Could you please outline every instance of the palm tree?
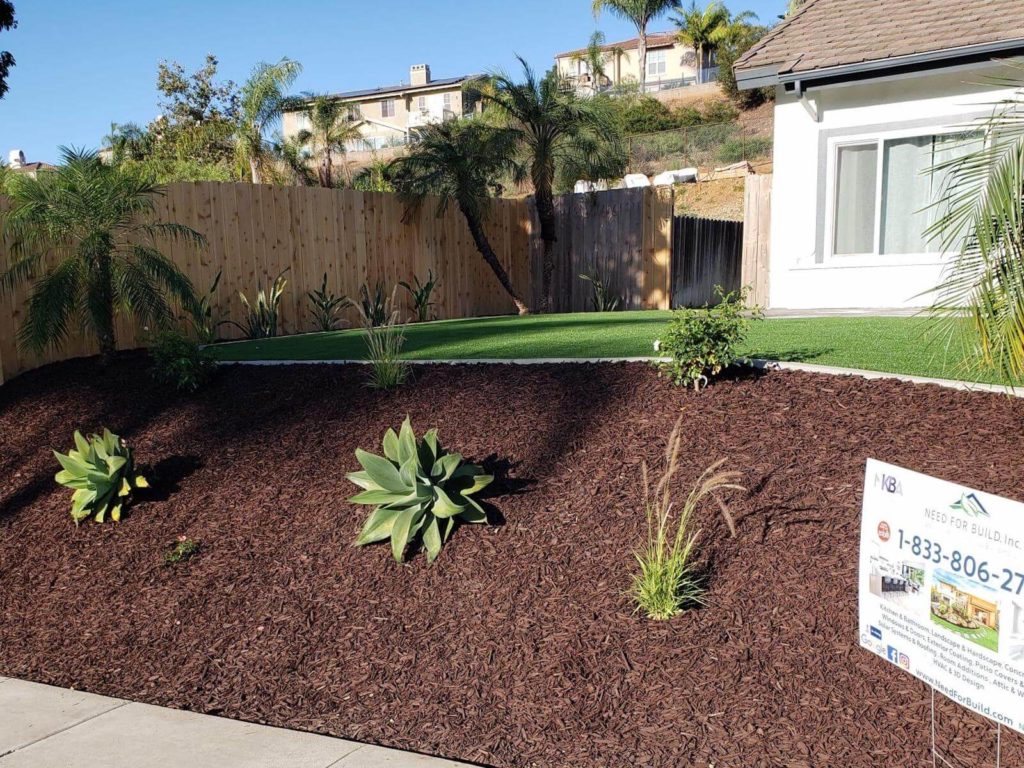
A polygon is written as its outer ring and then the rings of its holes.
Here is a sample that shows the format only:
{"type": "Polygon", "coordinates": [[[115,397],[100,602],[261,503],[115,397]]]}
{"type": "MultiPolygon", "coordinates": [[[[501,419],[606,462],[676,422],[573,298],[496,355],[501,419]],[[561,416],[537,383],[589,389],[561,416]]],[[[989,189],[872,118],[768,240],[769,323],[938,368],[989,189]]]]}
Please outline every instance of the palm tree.
{"type": "MultiPolygon", "coordinates": [[[[339,100],[326,95],[307,95],[310,102],[307,112],[311,128],[300,131],[296,138],[301,143],[309,146],[318,163],[318,177],[320,186],[328,188],[333,187],[333,177],[332,162],[335,151],[344,158],[348,141],[361,138],[359,121],[353,120],[349,105],[339,100]]],[[[351,172],[345,161],[346,178],[351,186],[351,172]]]]}
{"type": "Polygon", "coordinates": [[[430,194],[438,197],[437,215],[442,215],[453,201],[465,218],[476,247],[512,300],[520,314],[528,314],[529,310],[525,301],[515,289],[489,242],[483,225],[492,197],[501,192],[500,179],[506,176],[517,178],[523,174],[515,159],[519,135],[511,129],[488,125],[477,120],[463,118],[425,126],[416,132],[416,140],[408,154],[392,162],[393,184],[406,205],[408,218],[430,194]]]}
{"type": "Polygon", "coordinates": [[[1000,104],[994,115],[977,125],[977,133],[964,134],[961,156],[937,164],[929,171],[940,179],[940,197],[931,210],[935,222],[926,233],[945,251],[957,254],[937,288],[932,311],[950,341],[961,339],[966,313],[970,330],[964,361],[974,368],[997,372],[1006,382],[1019,384],[1024,377],[1024,193],[1024,80],[1000,79],[1001,84],[1017,88],[1016,94],[1000,104]]]}
{"type": "Polygon", "coordinates": [[[645,88],[647,69],[647,30],[649,23],[675,6],[675,0],[593,0],[592,6],[595,17],[606,9],[616,15],[633,23],[638,33],[638,47],[640,70],[640,92],[644,92],[645,88]]]}
{"type": "Polygon", "coordinates": [[[0,231],[11,243],[10,260],[0,278],[0,290],[9,290],[42,269],[42,275],[34,280],[19,338],[24,348],[40,351],[49,345],[59,346],[70,334],[75,323],[96,337],[103,360],[107,361],[116,348],[115,315],[124,310],[143,324],[161,325],[172,319],[171,303],[176,302],[187,310],[194,310],[198,303],[191,282],[157,247],[158,241],[181,240],[201,247],[206,241],[198,232],[180,224],[154,220],[156,198],[164,193],[149,177],[133,169],[103,164],[97,153],[61,147],[62,165],[54,171],[39,172],[37,179],[24,175],[11,179],[6,189],[11,202],[0,231]]]}
{"type": "MultiPolygon", "coordinates": [[[[677,37],[681,42],[692,47],[696,55],[700,82],[703,82],[704,72],[711,55],[731,32],[730,27],[731,16],[725,5],[717,0],[713,0],[703,9],[699,8],[694,0],[688,9],[678,11],[672,21],[678,27],[677,37]]],[[[737,22],[742,22],[743,18],[737,17],[737,22]]],[[[746,13],[740,17],[747,17],[746,13]]]]}
{"type": "Polygon", "coordinates": [[[361,191],[384,192],[395,193],[393,181],[394,169],[392,163],[376,157],[356,174],[352,183],[353,188],[361,191]]]}
{"type": "Polygon", "coordinates": [[[314,186],[317,182],[317,177],[310,168],[310,153],[306,146],[296,137],[285,137],[278,131],[271,144],[271,154],[277,161],[277,175],[284,183],[302,186],[314,186]]]}
{"type": "Polygon", "coordinates": [[[533,186],[543,245],[541,311],[548,311],[552,303],[551,287],[554,268],[554,248],[557,238],[557,223],[553,189],[560,166],[571,166],[580,178],[588,178],[590,168],[608,176],[610,156],[619,157],[620,139],[617,126],[608,109],[607,100],[578,97],[560,90],[555,74],[539,79],[523,58],[518,58],[524,70],[524,82],[516,83],[506,74],[493,75],[485,86],[468,86],[484,104],[493,106],[497,116],[516,138],[519,152],[529,166],[529,175],[533,186]]]}
{"type": "Polygon", "coordinates": [[[236,154],[241,166],[248,165],[253,183],[261,183],[270,158],[270,147],[265,135],[279,120],[283,112],[296,102],[285,94],[301,72],[301,65],[297,62],[283,57],[277,64],[261,62],[255,66],[249,78],[241,89],[238,120],[236,130],[236,154]]]}
{"type": "Polygon", "coordinates": [[[582,63],[590,74],[594,82],[593,91],[596,93],[600,91],[602,80],[609,79],[605,68],[609,57],[613,60],[624,53],[623,48],[616,46],[606,46],[606,37],[601,31],[594,31],[584,51],[573,55],[571,60],[575,63],[582,63]]]}

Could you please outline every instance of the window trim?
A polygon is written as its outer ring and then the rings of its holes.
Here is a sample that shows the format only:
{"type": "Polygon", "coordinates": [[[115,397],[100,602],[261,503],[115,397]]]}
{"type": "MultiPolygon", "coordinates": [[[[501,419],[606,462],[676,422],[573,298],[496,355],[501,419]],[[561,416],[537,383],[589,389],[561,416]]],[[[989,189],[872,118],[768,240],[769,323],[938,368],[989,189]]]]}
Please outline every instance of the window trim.
{"type": "Polygon", "coordinates": [[[647,66],[647,77],[667,75],[668,53],[667,49],[661,48],[648,52],[646,64],[647,66]],[[652,65],[660,66],[660,71],[652,71],[652,65]],[[659,56],[657,60],[653,60],[655,56],[659,56]]]}
{"type": "Polygon", "coordinates": [[[826,164],[826,175],[825,226],[823,248],[824,262],[816,266],[856,266],[936,264],[944,264],[955,257],[955,253],[938,251],[901,254],[881,254],[881,220],[884,183],[885,142],[907,138],[944,136],[973,132],[961,125],[942,124],[933,126],[907,128],[861,134],[854,133],[830,137],[827,141],[826,164]],[[839,148],[847,146],[865,146],[875,144],[877,153],[873,253],[835,254],[835,218],[838,193],[838,160],[839,148]]]}
{"type": "Polygon", "coordinates": [[[396,99],[392,98],[386,98],[381,101],[381,118],[392,118],[396,116],[396,99]]]}

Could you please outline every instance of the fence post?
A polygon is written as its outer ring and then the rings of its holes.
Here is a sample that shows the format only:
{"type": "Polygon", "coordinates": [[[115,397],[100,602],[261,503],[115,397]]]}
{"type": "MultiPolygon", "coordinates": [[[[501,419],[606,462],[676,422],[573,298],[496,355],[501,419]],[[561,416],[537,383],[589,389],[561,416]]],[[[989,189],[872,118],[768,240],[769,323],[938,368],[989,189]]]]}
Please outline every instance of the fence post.
{"type": "Polygon", "coordinates": [[[670,187],[646,188],[644,192],[643,240],[644,244],[643,307],[650,309],[669,309],[671,300],[671,274],[672,226],[674,203],[674,192],[670,187]]]}
{"type": "Polygon", "coordinates": [[[769,302],[769,272],[772,174],[755,175],[745,176],[743,249],[741,279],[741,284],[751,288],[749,304],[767,307],[769,302]]]}

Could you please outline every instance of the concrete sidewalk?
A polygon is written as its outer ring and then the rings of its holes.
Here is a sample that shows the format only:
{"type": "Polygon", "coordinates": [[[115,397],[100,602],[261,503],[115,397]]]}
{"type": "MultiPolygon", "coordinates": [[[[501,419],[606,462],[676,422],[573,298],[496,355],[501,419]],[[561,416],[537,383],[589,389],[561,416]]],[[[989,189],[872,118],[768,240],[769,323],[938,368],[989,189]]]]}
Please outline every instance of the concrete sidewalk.
{"type": "Polygon", "coordinates": [[[468,768],[467,764],[323,736],[142,704],[7,678],[0,678],[0,768],[167,768],[172,765],[193,768],[468,768]]]}

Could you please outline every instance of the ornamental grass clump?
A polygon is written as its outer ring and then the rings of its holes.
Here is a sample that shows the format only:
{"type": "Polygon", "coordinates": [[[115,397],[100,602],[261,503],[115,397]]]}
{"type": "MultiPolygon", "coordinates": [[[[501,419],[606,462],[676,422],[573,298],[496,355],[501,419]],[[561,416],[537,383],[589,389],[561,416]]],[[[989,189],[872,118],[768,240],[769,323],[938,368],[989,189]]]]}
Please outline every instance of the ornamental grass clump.
{"type": "Polygon", "coordinates": [[[104,428],[102,436],[94,434],[87,440],[76,430],[74,434],[75,448],[66,455],[53,451],[63,469],[55,475],[56,482],[73,489],[71,514],[76,524],[91,516],[98,523],[104,522],[108,514],[113,521],[119,521],[124,507],[130,500],[131,493],[138,488],[148,488],[149,484],[143,476],[135,471],[132,451],[120,437],[104,428]]]}
{"type": "Polygon", "coordinates": [[[710,496],[717,502],[733,534],[735,530],[731,514],[717,493],[729,489],[744,490],[737,483],[740,477],[739,472],[719,470],[725,460],[718,460],[702,473],[681,507],[677,511],[672,500],[671,482],[678,469],[678,458],[682,440],[680,418],[672,431],[666,449],[664,471],[655,485],[651,486],[647,462],[642,463],[645,514],[647,519],[647,542],[634,553],[640,569],[634,576],[631,594],[639,609],[653,620],[669,620],[689,606],[703,604],[704,585],[694,562],[695,548],[700,532],[694,528],[692,517],[701,501],[710,496]]]}
{"type": "Polygon", "coordinates": [[[367,346],[368,377],[367,385],[372,388],[386,390],[396,388],[405,382],[409,375],[409,364],[400,356],[405,342],[405,333],[400,323],[397,310],[393,309],[397,287],[384,302],[384,318],[381,319],[374,315],[368,315],[364,306],[357,307],[362,320],[364,340],[367,346]]]}
{"type": "Polygon", "coordinates": [[[441,444],[436,429],[430,429],[418,443],[408,416],[397,433],[389,428],[383,439],[383,457],[358,449],[355,456],[364,470],[348,474],[348,479],[365,490],[349,499],[352,503],[372,505],[376,507],[365,522],[354,545],[359,546],[390,539],[393,558],[399,562],[403,561],[407,548],[421,544],[426,551],[428,563],[432,563],[458,523],[486,523],[486,513],[472,496],[491,483],[494,476],[483,474],[480,466],[464,461],[461,454],[447,451],[441,444]]]}

